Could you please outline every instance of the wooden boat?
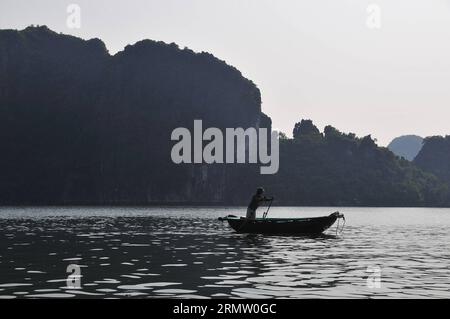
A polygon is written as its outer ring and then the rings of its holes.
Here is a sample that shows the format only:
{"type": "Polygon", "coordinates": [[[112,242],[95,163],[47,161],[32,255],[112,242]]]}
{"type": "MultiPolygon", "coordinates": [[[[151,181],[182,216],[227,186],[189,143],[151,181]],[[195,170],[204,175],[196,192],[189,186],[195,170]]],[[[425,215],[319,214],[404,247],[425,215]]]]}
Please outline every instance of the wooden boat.
{"type": "Polygon", "coordinates": [[[219,219],[219,220],[228,222],[231,228],[233,228],[236,232],[241,233],[272,234],[282,234],[309,235],[320,234],[333,225],[338,219],[342,218],[345,220],[344,215],[336,212],[328,216],[308,218],[258,218],[253,220],[242,217],[238,217],[231,215],[219,219]]]}

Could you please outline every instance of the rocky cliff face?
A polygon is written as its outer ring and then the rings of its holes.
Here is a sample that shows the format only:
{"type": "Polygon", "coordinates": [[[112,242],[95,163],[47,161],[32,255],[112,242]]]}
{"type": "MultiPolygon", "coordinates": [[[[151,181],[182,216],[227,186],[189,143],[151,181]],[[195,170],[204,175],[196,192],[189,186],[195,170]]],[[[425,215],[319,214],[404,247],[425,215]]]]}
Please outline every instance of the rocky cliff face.
{"type": "Polygon", "coordinates": [[[431,137],[425,138],[424,142],[423,147],[415,159],[414,162],[417,166],[428,172],[432,173],[448,183],[450,183],[450,136],[435,136],[431,137]]]}
{"type": "Polygon", "coordinates": [[[71,36],[56,34],[44,26],[20,31],[0,30],[0,129],[2,152],[0,163],[0,203],[20,204],[31,203],[51,204],[72,203],[88,203],[105,204],[109,203],[142,204],[156,202],[219,202],[232,200],[236,197],[232,191],[242,174],[252,174],[248,168],[241,172],[241,167],[192,165],[174,165],[169,157],[173,143],[169,138],[175,127],[192,127],[194,119],[202,119],[205,127],[249,127],[261,124],[270,127],[270,120],[261,111],[260,92],[252,82],[244,78],[239,71],[207,53],[195,53],[187,49],[181,50],[176,45],[146,40],[129,46],[114,56],[109,55],[103,43],[97,39],[86,41],[71,36]]]}
{"type": "Polygon", "coordinates": [[[359,138],[352,134],[343,133],[331,126],[326,126],[322,134],[309,120],[303,120],[294,127],[294,139],[285,139],[280,142],[280,169],[278,174],[264,177],[263,185],[277,196],[277,202],[293,205],[322,206],[445,206],[450,204],[450,194],[447,185],[436,177],[423,171],[407,160],[398,158],[390,150],[378,146],[371,136],[359,138]]]}

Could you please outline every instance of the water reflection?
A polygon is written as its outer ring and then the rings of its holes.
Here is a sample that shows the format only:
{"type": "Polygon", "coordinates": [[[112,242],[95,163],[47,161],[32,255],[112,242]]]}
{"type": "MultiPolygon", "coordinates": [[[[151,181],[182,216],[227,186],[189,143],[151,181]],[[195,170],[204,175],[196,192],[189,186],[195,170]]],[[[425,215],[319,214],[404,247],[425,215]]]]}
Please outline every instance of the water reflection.
{"type": "Polygon", "coordinates": [[[446,222],[424,225],[383,224],[379,223],[348,225],[344,236],[335,236],[333,230],[327,235],[312,237],[248,235],[233,233],[225,223],[217,222],[216,216],[207,215],[136,216],[97,214],[93,213],[83,215],[12,218],[0,218],[0,298],[134,298],[153,297],[176,298],[324,298],[347,297],[357,298],[398,297],[450,297],[450,280],[448,273],[450,253],[441,246],[450,240],[446,222]],[[81,289],[66,288],[66,268],[70,263],[81,266],[81,289]],[[380,288],[369,288],[367,267],[371,265],[378,265],[382,268],[380,288]]]}

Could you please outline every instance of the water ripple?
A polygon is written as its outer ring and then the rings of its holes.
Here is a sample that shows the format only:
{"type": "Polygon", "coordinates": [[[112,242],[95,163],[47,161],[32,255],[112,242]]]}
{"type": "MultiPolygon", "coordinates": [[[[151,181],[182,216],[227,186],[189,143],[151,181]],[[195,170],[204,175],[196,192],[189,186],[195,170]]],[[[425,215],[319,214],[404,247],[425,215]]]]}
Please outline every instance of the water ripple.
{"type": "MultiPolygon", "coordinates": [[[[314,237],[271,236],[236,234],[224,223],[217,222],[216,217],[236,213],[234,209],[221,208],[207,209],[155,208],[151,209],[61,208],[1,208],[0,213],[0,280],[0,299],[23,298],[285,298],[450,298],[450,252],[444,244],[450,242],[450,210],[416,209],[344,209],[348,225],[342,237],[333,235],[334,229],[330,230],[329,235],[314,237]],[[67,288],[67,267],[70,263],[81,266],[81,289],[67,288]],[[380,279],[378,287],[376,277],[371,269],[380,269],[380,279]]],[[[323,215],[337,209],[331,208],[300,208],[309,216],[323,215]]],[[[274,208],[272,214],[287,217],[294,216],[299,208],[274,208]]]]}

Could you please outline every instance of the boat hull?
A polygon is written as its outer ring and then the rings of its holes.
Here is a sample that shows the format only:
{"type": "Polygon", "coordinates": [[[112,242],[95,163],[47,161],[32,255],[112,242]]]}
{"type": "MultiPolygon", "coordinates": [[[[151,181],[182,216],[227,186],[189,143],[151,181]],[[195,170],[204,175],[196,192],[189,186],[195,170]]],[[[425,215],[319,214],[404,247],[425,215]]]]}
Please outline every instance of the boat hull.
{"type": "Polygon", "coordinates": [[[344,216],[338,213],[334,213],[330,215],[322,217],[293,219],[264,218],[258,218],[254,220],[243,218],[234,217],[230,218],[225,218],[232,229],[239,233],[271,234],[285,234],[308,235],[321,234],[335,223],[337,219],[344,216]]]}

